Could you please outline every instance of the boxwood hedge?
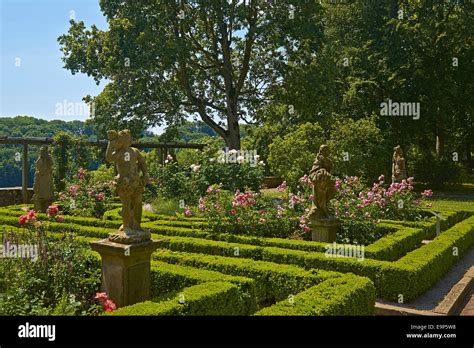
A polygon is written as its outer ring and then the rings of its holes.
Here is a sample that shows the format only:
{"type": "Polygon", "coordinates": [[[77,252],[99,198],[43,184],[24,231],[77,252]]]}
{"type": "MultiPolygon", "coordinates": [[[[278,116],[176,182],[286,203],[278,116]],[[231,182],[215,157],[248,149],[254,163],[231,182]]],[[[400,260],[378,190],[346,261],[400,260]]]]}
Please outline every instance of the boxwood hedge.
{"type": "Polygon", "coordinates": [[[251,314],[242,302],[242,294],[239,290],[239,287],[229,282],[208,282],[186,288],[169,300],[156,302],[152,300],[138,303],[133,305],[120,308],[110,313],[109,315],[120,316],[179,316],[183,315],[190,316],[242,315],[247,315],[251,314]]]}
{"type": "Polygon", "coordinates": [[[373,315],[375,302],[375,288],[371,280],[365,277],[360,277],[349,274],[345,274],[340,277],[326,280],[317,285],[310,288],[276,304],[261,310],[254,315],[263,316],[311,316],[364,315],[373,315]]]}

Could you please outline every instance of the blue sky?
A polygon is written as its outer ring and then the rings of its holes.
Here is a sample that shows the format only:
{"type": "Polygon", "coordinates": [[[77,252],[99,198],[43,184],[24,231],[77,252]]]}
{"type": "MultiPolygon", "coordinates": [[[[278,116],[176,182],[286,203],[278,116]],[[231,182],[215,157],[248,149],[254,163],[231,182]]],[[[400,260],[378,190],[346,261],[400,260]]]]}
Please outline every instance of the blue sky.
{"type": "Polygon", "coordinates": [[[88,28],[93,23],[101,29],[107,29],[107,23],[100,10],[99,0],[0,0],[0,33],[1,37],[0,86],[0,117],[22,115],[26,115],[44,119],[83,120],[87,119],[87,112],[71,112],[57,116],[58,104],[71,103],[82,103],[82,98],[89,94],[94,96],[101,92],[105,82],[97,86],[92,78],[82,74],[73,75],[67,70],[62,67],[61,54],[57,40],[58,36],[67,32],[71,15],[75,16],[76,21],[83,20],[88,28]]]}

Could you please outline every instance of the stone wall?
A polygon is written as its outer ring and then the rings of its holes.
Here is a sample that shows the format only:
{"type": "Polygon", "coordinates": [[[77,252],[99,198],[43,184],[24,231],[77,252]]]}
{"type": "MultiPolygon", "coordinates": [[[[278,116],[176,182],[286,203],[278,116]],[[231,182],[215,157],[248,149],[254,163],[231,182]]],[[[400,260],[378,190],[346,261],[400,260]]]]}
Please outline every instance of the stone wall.
{"type": "MultiPolygon", "coordinates": [[[[10,187],[6,188],[0,188],[0,207],[5,206],[16,204],[19,204],[23,203],[22,200],[22,188],[20,187],[10,187]]],[[[29,188],[28,190],[29,200],[30,201],[33,194],[33,189],[29,188]]]]}

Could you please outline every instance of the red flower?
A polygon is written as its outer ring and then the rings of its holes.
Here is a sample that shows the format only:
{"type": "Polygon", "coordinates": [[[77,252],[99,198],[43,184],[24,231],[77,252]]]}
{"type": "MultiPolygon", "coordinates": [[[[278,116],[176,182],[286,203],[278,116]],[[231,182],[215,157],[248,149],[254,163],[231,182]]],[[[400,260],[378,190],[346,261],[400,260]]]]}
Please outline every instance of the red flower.
{"type": "Polygon", "coordinates": [[[48,207],[47,212],[49,218],[52,218],[59,214],[59,209],[57,205],[52,205],[48,207]]]}
{"type": "Polygon", "coordinates": [[[107,300],[103,303],[103,307],[106,313],[107,312],[111,312],[116,309],[116,306],[113,301],[109,300],[107,300]]]}
{"type": "Polygon", "coordinates": [[[100,293],[99,291],[97,294],[96,292],[95,299],[101,299],[106,300],[108,299],[108,295],[104,292],[100,293]]]}
{"type": "Polygon", "coordinates": [[[101,303],[105,312],[111,312],[116,309],[116,306],[114,302],[108,299],[108,295],[106,293],[102,292],[103,293],[96,293],[95,299],[98,299],[101,303]]]}
{"type": "Polygon", "coordinates": [[[35,221],[37,217],[35,212],[32,208],[28,213],[27,216],[28,221],[35,221]]]}
{"type": "Polygon", "coordinates": [[[28,220],[28,216],[26,215],[22,215],[20,216],[18,221],[19,225],[23,226],[28,220]]]}
{"type": "Polygon", "coordinates": [[[58,216],[56,219],[56,221],[61,223],[65,221],[65,220],[64,216],[58,216]]]}

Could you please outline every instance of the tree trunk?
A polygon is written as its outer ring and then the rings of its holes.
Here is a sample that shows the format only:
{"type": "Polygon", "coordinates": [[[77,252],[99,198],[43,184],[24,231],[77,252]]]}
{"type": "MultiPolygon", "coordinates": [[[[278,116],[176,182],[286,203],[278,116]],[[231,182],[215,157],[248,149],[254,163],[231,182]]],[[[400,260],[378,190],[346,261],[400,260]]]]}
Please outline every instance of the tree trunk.
{"type": "Polygon", "coordinates": [[[444,152],[445,139],[444,132],[442,131],[438,131],[438,133],[436,136],[436,155],[439,160],[442,156],[443,156],[444,152]]]}
{"type": "Polygon", "coordinates": [[[436,156],[438,159],[442,158],[444,154],[445,142],[445,135],[444,126],[442,120],[438,119],[436,123],[436,156]]]}
{"type": "Polygon", "coordinates": [[[240,137],[240,126],[238,122],[237,116],[233,115],[230,117],[228,117],[228,128],[227,130],[225,139],[226,145],[230,149],[240,150],[241,148],[240,137]]]}

